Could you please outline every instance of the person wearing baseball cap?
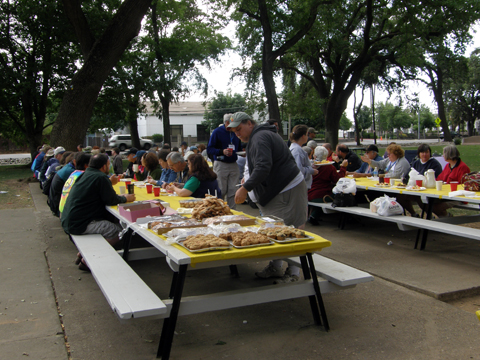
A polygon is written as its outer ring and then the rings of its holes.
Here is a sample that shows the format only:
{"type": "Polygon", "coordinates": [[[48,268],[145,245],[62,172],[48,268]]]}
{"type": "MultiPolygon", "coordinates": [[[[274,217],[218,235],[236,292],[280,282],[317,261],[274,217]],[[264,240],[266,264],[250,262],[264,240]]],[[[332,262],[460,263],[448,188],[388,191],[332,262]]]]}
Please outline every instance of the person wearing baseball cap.
{"type": "Polygon", "coordinates": [[[129,162],[129,163],[125,172],[123,176],[125,178],[133,178],[134,175],[133,166],[136,163],[137,159],[136,154],[137,156],[138,149],[132,147],[127,153],[127,158],[129,162]]]}
{"type": "MultiPolygon", "coordinates": [[[[249,192],[253,191],[258,206],[263,216],[276,216],[284,220],[285,225],[291,225],[303,229],[308,216],[307,186],[303,177],[291,152],[283,140],[277,133],[275,126],[266,123],[258,125],[249,115],[243,112],[238,112],[233,115],[228,126],[242,142],[247,142],[246,155],[249,176],[247,180],[242,179],[242,185],[235,193],[235,203],[240,204],[245,201],[249,192]]],[[[282,260],[273,260],[263,270],[255,273],[260,278],[280,277],[275,281],[278,283],[298,281],[300,270],[294,267],[288,267],[284,274],[282,266],[282,260]]]]}
{"type": "MultiPolygon", "coordinates": [[[[353,175],[354,178],[364,177],[371,176],[372,171],[373,173],[374,168],[372,168],[370,164],[366,162],[363,162],[363,163],[359,169],[354,172],[347,172],[347,175],[353,175]]],[[[383,159],[378,153],[379,151],[377,146],[372,144],[367,147],[365,151],[365,155],[370,159],[375,161],[379,161],[383,159]]]]}

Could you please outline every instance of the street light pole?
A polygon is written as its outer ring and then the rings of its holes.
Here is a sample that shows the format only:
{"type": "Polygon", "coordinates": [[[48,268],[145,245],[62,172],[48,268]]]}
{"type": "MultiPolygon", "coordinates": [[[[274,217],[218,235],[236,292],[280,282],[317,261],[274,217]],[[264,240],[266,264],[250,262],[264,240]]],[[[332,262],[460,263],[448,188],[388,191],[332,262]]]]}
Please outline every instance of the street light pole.
{"type": "Polygon", "coordinates": [[[418,109],[418,139],[420,139],[420,106],[418,109]]]}

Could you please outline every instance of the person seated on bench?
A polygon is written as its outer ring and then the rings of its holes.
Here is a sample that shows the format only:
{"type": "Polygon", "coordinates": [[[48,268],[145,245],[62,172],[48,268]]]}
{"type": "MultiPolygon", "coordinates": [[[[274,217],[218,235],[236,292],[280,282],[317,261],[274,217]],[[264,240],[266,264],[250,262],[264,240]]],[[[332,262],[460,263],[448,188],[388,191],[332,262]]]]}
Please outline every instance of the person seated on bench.
{"type": "Polygon", "coordinates": [[[54,177],[51,184],[49,192],[49,196],[47,202],[51,210],[55,216],[59,217],[60,213],[59,208],[60,201],[62,193],[63,187],[65,183],[71,174],[76,170],[80,170],[84,171],[87,167],[90,160],[91,155],[87,154],[83,152],[78,152],[74,154],[74,159],[57,172],[54,177]]]}
{"type": "MultiPolygon", "coordinates": [[[[188,177],[189,168],[187,163],[183,156],[178,152],[173,151],[168,154],[167,159],[167,163],[170,169],[172,169],[175,173],[175,177],[173,182],[178,184],[185,183],[188,177]]],[[[162,186],[164,189],[170,183],[164,183],[162,186]]]]}
{"type": "MultiPolygon", "coordinates": [[[[363,162],[362,166],[357,170],[354,172],[347,172],[347,175],[353,175],[354,178],[365,177],[372,176],[374,169],[369,163],[365,162],[363,162]]],[[[376,161],[380,161],[384,159],[378,154],[378,148],[377,146],[372,144],[368,146],[365,152],[365,155],[369,157],[370,159],[376,161]]]]}
{"type": "MultiPolygon", "coordinates": [[[[437,178],[436,180],[440,180],[447,184],[454,182],[462,183],[462,179],[464,175],[470,173],[469,167],[462,161],[460,157],[460,153],[455,145],[450,145],[443,148],[443,156],[447,164],[442,172],[437,178]]],[[[438,202],[433,205],[433,211],[438,217],[442,217],[451,216],[446,210],[460,203],[456,201],[447,201],[449,200],[438,202]]]]}
{"type": "Polygon", "coordinates": [[[347,145],[343,144],[338,144],[336,150],[336,155],[332,155],[333,161],[336,161],[335,167],[338,169],[343,160],[348,160],[347,171],[352,172],[357,170],[362,166],[362,162],[355,152],[349,149],[347,145]]]}
{"type": "Polygon", "coordinates": [[[361,157],[363,161],[368,163],[372,168],[378,167],[379,170],[384,170],[385,173],[389,173],[391,178],[400,179],[404,178],[408,173],[410,169],[410,165],[404,156],[404,151],[399,144],[392,144],[387,147],[386,151],[389,153],[388,158],[380,161],[376,161],[369,158],[368,156],[364,155],[361,157]]]}
{"type": "MultiPolygon", "coordinates": [[[[115,218],[109,214],[105,207],[116,205],[120,203],[131,202],[135,200],[135,194],[117,195],[108,176],[110,165],[109,157],[105,154],[98,154],[91,157],[88,167],[83,174],[81,174],[70,191],[61,215],[61,221],[64,231],[68,234],[76,235],[91,234],[100,234],[112,245],[116,244],[119,240],[119,234],[122,230],[121,226],[118,222],[114,222],[115,218]]],[[[79,263],[79,269],[88,271],[88,268],[78,254],[76,263],[79,263]]]]}
{"type": "MultiPolygon", "coordinates": [[[[333,165],[326,165],[318,167],[318,172],[313,178],[311,187],[308,191],[308,201],[311,202],[324,203],[324,197],[328,195],[333,196],[332,190],[339,179],[345,176],[346,172],[346,168],[348,164],[348,160],[344,160],[341,164],[339,173],[333,165]]],[[[314,156],[316,161],[322,161],[326,159],[328,155],[328,150],[322,146],[318,146],[315,150],[314,156]]],[[[321,208],[314,207],[308,220],[313,225],[319,225],[319,220],[321,212],[321,208]]]]}
{"type": "MultiPolygon", "coordinates": [[[[412,165],[412,169],[415,169],[419,174],[423,175],[427,170],[432,169],[435,171],[435,175],[436,179],[440,174],[442,170],[440,163],[432,157],[431,147],[427,144],[421,144],[417,150],[418,160],[414,161],[412,165]]],[[[397,201],[402,205],[402,207],[410,213],[412,217],[419,217],[415,210],[413,206],[413,202],[416,202],[420,208],[423,208],[423,203],[420,197],[416,196],[402,194],[398,194],[396,197],[397,201]]]]}
{"type": "Polygon", "coordinates": [[[185,184],[172,184],[167,186],[167,191],[175,192],[178,196],[185,197],[191,196],[197,198],[204,198],[207,193],[212,195],[216,194],[218,198],[222,198],[221,190],[220,190],[217,179],[217,175],[209,166],[201,154],[191,154],[188,158],[189,177],[185,184]]]}

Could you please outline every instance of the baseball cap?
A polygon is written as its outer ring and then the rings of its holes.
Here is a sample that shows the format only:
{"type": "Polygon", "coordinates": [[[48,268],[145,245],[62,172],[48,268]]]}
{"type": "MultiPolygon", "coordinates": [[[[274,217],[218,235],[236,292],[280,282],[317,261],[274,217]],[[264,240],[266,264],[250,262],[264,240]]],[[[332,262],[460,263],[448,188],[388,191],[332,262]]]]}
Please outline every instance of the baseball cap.
{"type": "Polygon", "coordinates": [[[314,133],[315,135],[316,131],[315,128],[311,127],[309,127],[307,132],[310,133],[314,133]]]}
{"type": "Polygon", "coordinates": [[[48,150],[45,155],[47,157],[53,157],[54,155],[54,148],[53,150],[52,148],[48,150]]]}
{"type": "Polygon", "coordinates": [[[228,128],[234,128],[240,125],[240,123],[244,120],[252,120],[251,116],[250,116],[244,112],[235,112],[231,118],[230,125],[229,123],[228,128]]]}
{"type": "Polygon", "coordinates": [[[130,148],[130,149],[127,153],[126,155],[128,156],[132,154],[135,155],[132,157],[136,158],[136,155],[138,151],[138,149],[134,148],[130,148]]]}
{"type": "Polygon", "coordinates": [[[59,154],[63,154],[65,151],[66,150],[62,147],[60,146],[56,148],[55,147],[54,154],[55,156],[59,154]]]}
{"type": "Polygon", "coordinates": [[[182,141],[180,145],[183,146],[183,145],[187,146],[188,145],[187,142],[183,141],[183,143],[182,141]]]}
{"type": "Polygon", "coordinates": [[[92,150],[92,147],[90,146],[86,146],[88,147],[85,147],[81,150],[84,152],[88,154],[91,154],[92,150]]]}
{"type": "Polygon", "coordinates": [[[190,151],[197,150],[198,150],[197,146],[193,145],[195,146],[191,146],[189,149],[190,151]]]}
{"type": "Polygon", "coordinates": [[[366,152],[374,151],[378,153],[378,151],[379,151],[377,146],[373,145],[369,145],[366,149],[366,152]]]}
{"type": "Polygon", "coordinates": [[[145,150],[139,150],[138,152],[137,150],[136,157],[137,159],[141,159],[142,157],[146,152],[145,150]]]}

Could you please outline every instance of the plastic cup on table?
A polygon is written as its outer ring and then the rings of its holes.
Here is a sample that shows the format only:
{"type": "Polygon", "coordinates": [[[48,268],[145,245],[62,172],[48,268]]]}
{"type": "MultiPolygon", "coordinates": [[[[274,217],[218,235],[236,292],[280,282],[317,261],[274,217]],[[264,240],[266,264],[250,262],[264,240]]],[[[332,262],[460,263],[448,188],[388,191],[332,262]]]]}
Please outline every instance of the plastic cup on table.
{"type": "Polygon", "coordinates": [[[443,182],[444,181],[437,181],[435,182],[436,186],[436,190],[438,191],[441,191],[442,190],[443,182]]]}
{"type": "Polygon", "coordinates": [[[128,193],[129,194],[134,194],[134,184],[129,184],[127,185],[128,193]]]}
{"type": "Polygon", "coordinates": [[[128,189],[128,187],[131,183],[131,181],[130,180],[126,180],[125,183],[125,185],[128,189]]]}
{"type": "Polygon", "coordinates": [[[383,174],[380,174],[379,177],[379,183],[381,184],[385,182],[385,178],[383,174]]]}
{"type": "Polygon", "coordinates": [[[390,184],[390,177],[385,176],[384,181],[384,183],[389,184],[390,184]]]}
{"type": "Polygon", "coordinates": [[[126,192],[126,187],[124,186],[120,186],[119,188],[120,194],[125,194],[126,192]]]}
{"type": "Polygon", "coordinates": [[[418,187],[422,187],[423,185],[423,180],[416,180],[416,184],[418,187]]]}
{"type": "Polygon", "coordinates": [[[133,170],[134,172],[138,172],[139,170],[139,165],[137,164],[133,164],[133,170]]]}
{"type": "Polygon", "coordinates": [[[160,192],[161,188],[160,186],[153,186],[153,192],[155,197],[159,197],[160,196],[160,192]]]}
{"type": "Polygon", "coordinates": [[[152,193],[153,185],[154,184],[151,184],[147,183],[146,186],[147,193],[151,194],[152,193]]]}
{"type": "Polygon", "coordinates": [[[459,182],[450,182],[450,185],[451,191],[457,191],[458,183],[459,182]]]}

